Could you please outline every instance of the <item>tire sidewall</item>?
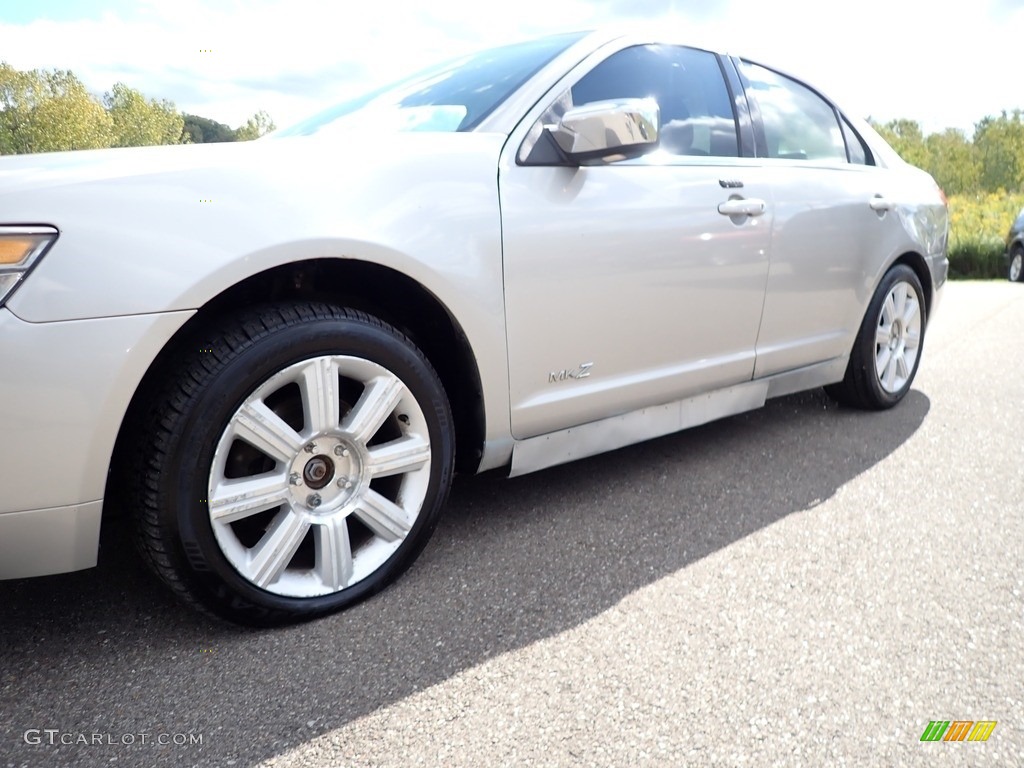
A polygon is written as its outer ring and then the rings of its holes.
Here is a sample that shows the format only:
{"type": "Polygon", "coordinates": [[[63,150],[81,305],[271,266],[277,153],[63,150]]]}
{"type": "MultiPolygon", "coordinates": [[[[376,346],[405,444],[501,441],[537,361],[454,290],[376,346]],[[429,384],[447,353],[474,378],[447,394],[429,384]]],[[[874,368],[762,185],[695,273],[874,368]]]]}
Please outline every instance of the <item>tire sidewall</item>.
{"type": "Polygon", "coordinates": [[[383,327],[345,317],[311,319],[272,330],[241,348],[213,372],[190,407],[170,451],[160,522],[178,549],[174,559],[183,564],[182,574],[201,598],[214,603],[235,617],[255,623],[273,623],[310,618],[353,604],[381,590],[407,568],[424,547],[437,522],[450,483],[454,452],[449,405],[436,375],[417,350],[383,327]],[[323,355],[346,355],[365,358],[385,367],[400,378],[418,402],[426,418],[431,447],[431,474],[425,499],[412,529],[392,556],[373,573],[351,586],[333,594],[308,598],[291,598],[260,589],[238,573],[223,553],[214,536],[207,502],[209,475],[216,446],[233,415],[251,393],[272,376],[290,365],[323,355]]]}

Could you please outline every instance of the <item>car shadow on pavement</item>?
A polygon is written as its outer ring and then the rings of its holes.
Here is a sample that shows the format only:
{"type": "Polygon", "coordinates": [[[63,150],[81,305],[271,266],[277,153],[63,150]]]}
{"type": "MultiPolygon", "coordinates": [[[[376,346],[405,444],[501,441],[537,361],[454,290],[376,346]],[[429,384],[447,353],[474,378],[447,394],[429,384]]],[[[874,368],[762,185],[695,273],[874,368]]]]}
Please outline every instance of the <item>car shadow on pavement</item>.
{"type": "Polygon", "coordinates": [[[122,520],[104,528],[100,567],[80,573],[0,584],[0,759],[13,765],[107,765],[116,757],[119,764],[250,766],[506,652],[564,632],[604,612],[626,596],[789,515],[810,509],[907,442],[931,409],[927,396],[915,390],[892,412],[864,413],[837,407],[820,390],[771,401],[763,409],[633,447],[512,480],[493,473],[459,480],[432,543],[409,573],[382,594],[342,614],[298,626],[268,631],[249,631],[221,624],[179,606],[133,557],[122,520]]]}

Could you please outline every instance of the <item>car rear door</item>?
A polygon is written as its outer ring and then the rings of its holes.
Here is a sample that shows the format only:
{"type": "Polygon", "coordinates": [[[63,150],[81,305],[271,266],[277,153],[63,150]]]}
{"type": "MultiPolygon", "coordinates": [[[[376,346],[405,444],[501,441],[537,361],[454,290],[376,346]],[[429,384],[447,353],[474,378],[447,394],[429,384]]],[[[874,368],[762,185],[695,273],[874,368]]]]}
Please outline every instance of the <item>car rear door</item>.
{"type": "Polygon", "coordinates": [[[775,204],[772,226],[771,260],[763,316],[758,340],[755,377],[767,376],[848,355],[881,269],[907,236],[894,205],[901,185],[890,170],[873,165],[870,151],[848,122],[829,101],[803,83],[753,63],[734,59],[748,96],[759,162],[768,174],[775,204]]]}
{"type": "Polygon", "coordinates": [[[652,45],[626,47],[584,64],[512,134],[500,171],[512,431],[518,440],[750,380],[767,276],[772,204],[762,168],[738,158],[750,119],[737,108],[717,55],[697,49],[652,45]],[[608,99],[653,97],[659,101],[662,125],[660,150],[642,158],[602,166],[564,167],[532,159],[530,150],[544,124],[558,118],[561,109],[608,99]]]}

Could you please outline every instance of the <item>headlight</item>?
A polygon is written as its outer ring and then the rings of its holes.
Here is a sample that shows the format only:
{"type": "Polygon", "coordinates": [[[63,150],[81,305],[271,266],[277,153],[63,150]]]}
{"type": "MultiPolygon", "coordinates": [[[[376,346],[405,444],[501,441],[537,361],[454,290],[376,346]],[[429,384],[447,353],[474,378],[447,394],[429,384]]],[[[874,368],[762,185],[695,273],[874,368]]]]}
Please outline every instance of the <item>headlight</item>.
{"type": "Polygon", "coordinates": [[[0,307],[26,275],[57,238],[58,234],[57,230],[51,227],[39,226],[0,226],[0,307]]]}

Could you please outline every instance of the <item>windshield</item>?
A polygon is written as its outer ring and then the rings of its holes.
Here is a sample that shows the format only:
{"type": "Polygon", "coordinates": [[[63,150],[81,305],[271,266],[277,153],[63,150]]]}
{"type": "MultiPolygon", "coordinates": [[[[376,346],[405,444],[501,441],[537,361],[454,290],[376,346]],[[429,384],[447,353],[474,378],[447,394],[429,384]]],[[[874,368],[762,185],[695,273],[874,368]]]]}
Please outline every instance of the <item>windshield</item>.
{"type": "Polygon", "coordinates": [[[275,137],[303,136],[314,134],[326,128],[345,128],[369,123],[376,128],[409,131],[455,132],[472,130],[510,95],[552,59],[583,37],[583,33],[575,33],[497,48],[463,57],[429,69],[393,84],[334,106],[306,120],[269,135],[275,137]]]}

